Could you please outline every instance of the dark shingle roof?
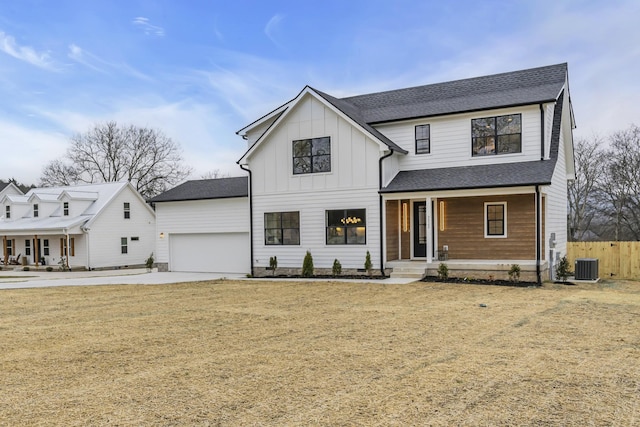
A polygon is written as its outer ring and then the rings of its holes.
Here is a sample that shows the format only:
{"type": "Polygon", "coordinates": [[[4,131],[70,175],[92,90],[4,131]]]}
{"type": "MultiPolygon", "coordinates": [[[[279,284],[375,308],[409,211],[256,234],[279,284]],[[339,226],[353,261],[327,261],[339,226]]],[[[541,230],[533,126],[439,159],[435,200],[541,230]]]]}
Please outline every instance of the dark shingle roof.
{"type": "Polygon", "coordinates": [[[425,117],[503,107],[554,101],[558,96],[565,83],[567,71],[567,63],[504,73],[441,83],[344,98],[340,100],[359,112],[363,121],[370,124],[406,119],[425,117]]]}
{"type": "Polygon", "coordinates": [[[379,192],[383,193],[469,189],[539,185],[550,185],[558,155],[560,135],[560,126],[563,108],[564,90],[558,97],[554,111],[549,158],[548,160],[468,166],[462,167],[416,170],[399,172],[388,185],[379,192]]]}
{"type": "Polygon", "coordinates": [[[248,197],[248,177],[234,177],[230,178],[209,179],[201,180],[194,180],[188,181],[151,199],[150,202],[154,203],[158,202],[181,201],[230,198],[243,197],[248,197]]]}
{"type": "Polygon", "coordinates": [[[351,104],[343,100],[335,98],[323,92],[313,89],[316,92],[326,100],[353,120],[370,133],[376,137],[390,148],[397,152],[407,154],[407,151],[396,144],[376,129],[369,125],[364,119],[360,110],[356,108],[351,104]]]}
{"type": "Polygon", "coordinates": [[[386,193],[421,191],[434,191],[504,187],[539,185],[550,185],[555,164],[554,160],[526,162],[482,165],[461,167],[404,171],[399,172],[389,185],[380,191],[386,193]]]}

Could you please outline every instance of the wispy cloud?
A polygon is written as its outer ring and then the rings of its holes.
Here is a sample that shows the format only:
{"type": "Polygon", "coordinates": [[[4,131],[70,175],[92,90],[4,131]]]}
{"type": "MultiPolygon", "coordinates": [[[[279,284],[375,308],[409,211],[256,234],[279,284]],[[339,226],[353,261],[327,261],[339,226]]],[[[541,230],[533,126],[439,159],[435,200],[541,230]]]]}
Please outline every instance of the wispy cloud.
{"type": "Polygon", "coordinates": [[[1,31],[0,32],[0,50],[13,57],[31,64],[40,68],[55,71],[56,68],[48,52],[39,52],[29,46],[21,46],[16,43],[15,38],[1,31]]]}
{"type": "Polygon", "coordinates": [[[276,14],[268,21],[264,29],[264,32],[266,35],[274,44],[280,48],[282,48],[282,46],[276,37],[276,33],[278,30],[282,21],[284,20],[284,16],[280,14],[276,14]]]}
{"type": "Polygon", "coordinates": [[[136,26],[142,29],[145,34],[152,36],[162,37],[165,35],[165,31],[163,27],[153,25],[150,23],[148,18],[144,17],[137,17],[131,22],[136,26]]]}
{"type": "Polygon", "coordinates": [[[69,50],[68,57],[81,64],[92,69],[100,72],[104,73],[107,72],[93,63],[97,62],[103,63],[105,62],[94,55],[85,51],[80,47],[74,44],[69,45],[69,50]]]}

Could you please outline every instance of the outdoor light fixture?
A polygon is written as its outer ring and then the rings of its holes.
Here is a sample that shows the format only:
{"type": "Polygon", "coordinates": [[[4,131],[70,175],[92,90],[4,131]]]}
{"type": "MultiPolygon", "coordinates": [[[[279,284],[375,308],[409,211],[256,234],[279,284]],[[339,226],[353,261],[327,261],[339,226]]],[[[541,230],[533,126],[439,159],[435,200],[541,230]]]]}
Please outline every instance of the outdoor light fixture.
{"type": "Polygon", "coordinates": [[[163,232],[161,232],[159,236],[161,238],[159,239],[164,239],[164,235],[165,236],[163,232]]]}
{"type": "Polygon", "coordinates": [[[409,228],[408,207],[408,203],[403,201],[402,206],[402,228],[403,232],[407,232],[409,228]]]}

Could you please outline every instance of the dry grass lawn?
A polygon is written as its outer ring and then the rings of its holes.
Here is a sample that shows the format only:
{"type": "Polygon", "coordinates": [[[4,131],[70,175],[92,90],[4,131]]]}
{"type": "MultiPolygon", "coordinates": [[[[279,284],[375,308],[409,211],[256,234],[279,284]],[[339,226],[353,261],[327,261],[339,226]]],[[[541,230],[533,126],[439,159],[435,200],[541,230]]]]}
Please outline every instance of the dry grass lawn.
{"type": "Polygon", "coordinates": [[[476,425],[640,426],[640,283],[614,282],[576,286],[546,285],[541,289],[419,283],[407,285],[265,281],[223,281],[151,286],[104,286],[34,289],[0,291],[0,425],[127,425],[196,426],[221,425],[476,425]]]}

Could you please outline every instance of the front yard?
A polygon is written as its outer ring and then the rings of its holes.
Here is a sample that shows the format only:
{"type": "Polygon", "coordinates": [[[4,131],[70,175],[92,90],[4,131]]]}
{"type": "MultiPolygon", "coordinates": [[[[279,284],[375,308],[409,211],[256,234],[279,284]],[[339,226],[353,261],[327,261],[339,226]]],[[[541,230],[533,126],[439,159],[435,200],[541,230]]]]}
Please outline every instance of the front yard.
{"type": "Polygon", "coordinates": [[[0,291],[0,425],[499,425],[640,425],[640,282],[612,282],[574,286],[548,284],[541,288],[515,288],[491,286],[420,283],[406,285],[264,281],[222,281],[172,285],[71,287],[0,291]]]}

